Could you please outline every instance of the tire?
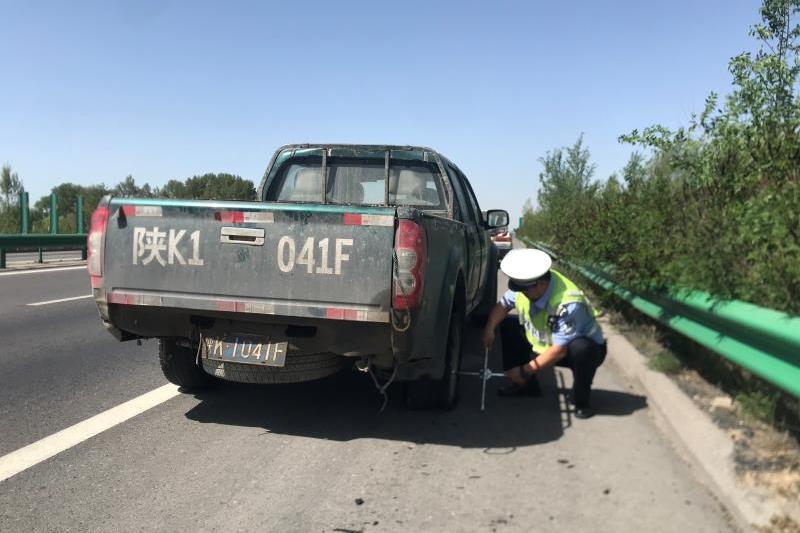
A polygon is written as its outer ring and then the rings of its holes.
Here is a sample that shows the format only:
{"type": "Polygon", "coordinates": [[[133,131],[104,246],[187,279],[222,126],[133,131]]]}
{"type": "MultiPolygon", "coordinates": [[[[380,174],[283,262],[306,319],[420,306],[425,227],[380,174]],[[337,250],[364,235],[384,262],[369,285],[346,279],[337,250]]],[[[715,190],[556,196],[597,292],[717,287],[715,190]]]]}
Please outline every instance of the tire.
{"type": "Polygon", "coordinates": [[[159,339],[159,358],[162,371],[168,381],[185,389],[196,390],[207,388],[213,385],[215,381],[213,377],[204,372],[202,368],[196,364],[196,352],[192,349],[177,345],[173,339],[159,339]]]}
{"type": "Polygon", "coordinates": [[[448,337],[445,349],[445,368],[443,377],[439,380],[423,379],[406,383],[405,399],[407,408],[415,410],[422,409],[441,409],[450,410],[456,405],[458,398],[457,394],[458,374],[460,366],[463,329],[463,313],[455,307],[452,312],[448,329],[448,337]]]}
{"type": "Polygon", "coordinates": [[[346,358],[332,353],[327,352],[306,354],[289,351],[287,354],[284,367],[274,367],[236,363],[224,362],[202,359],[203,370],[209,374],[224,380],[242,383],[267,384],[294,383],[316,380],[335,374],[343,367],[346,358]]]}

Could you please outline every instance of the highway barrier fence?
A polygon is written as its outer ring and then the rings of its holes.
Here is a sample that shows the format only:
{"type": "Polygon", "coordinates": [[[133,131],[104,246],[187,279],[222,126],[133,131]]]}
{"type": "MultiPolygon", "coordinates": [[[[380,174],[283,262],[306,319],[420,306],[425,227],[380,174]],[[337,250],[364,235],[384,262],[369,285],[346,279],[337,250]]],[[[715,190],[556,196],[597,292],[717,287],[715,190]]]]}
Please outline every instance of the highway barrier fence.
{"type": "Polygon", "coordinates": [[[660,293],[634,290],[619,284],[608,270],[561,257],[545,244],[521,239],[527,245],[541,249],[568,267],[578,272],[592,282],[631,304],[634,308],[796,397],[800,398],[800,317],[737,300],[719,300],[702,291],[682,290],[666,293],[660,293]]]}
{"type": "Polygon", "coordinates": [[[42,251],[50,249],[64,249],[81,250],[81,259],[86,260],[86,237],[83,214],[84,202],[83,197],[78,197],[75,203],[76,233],[58,234],[58,200],[55,194],[50,195],[49,219],[50,233],[44,234],[30,234],[29,194],[23,190],[19,195],[19,209],[20,217],[18,234],[0,234],[0,269],[6,268],[6,256],[9,251],[23,251],[34,250],[38,251],[38,262],[43,263],[42,251]]]}

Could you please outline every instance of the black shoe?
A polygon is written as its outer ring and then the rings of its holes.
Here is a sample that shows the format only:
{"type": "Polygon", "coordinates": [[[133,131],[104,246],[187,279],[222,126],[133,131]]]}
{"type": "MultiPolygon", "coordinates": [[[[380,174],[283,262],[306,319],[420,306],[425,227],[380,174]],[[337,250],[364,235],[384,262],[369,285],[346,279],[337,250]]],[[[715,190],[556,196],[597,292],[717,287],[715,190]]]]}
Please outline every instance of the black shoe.
{"type": "Polygon", "coordinates": [[[502,397],[514,397],[521,396],[540,397],[542,394],[541,389],[537,381],[529,381],[524,384],[511,383],[505,387],[498,389],[497,394],[502,397]]]}
{"type": "Polygon", "coordinates": [[[590,418],[594,415],[594,411],[591,407],[587,405],[588,406],[575,406],[575,417],[579,419],[586,419],[590,418]]]}

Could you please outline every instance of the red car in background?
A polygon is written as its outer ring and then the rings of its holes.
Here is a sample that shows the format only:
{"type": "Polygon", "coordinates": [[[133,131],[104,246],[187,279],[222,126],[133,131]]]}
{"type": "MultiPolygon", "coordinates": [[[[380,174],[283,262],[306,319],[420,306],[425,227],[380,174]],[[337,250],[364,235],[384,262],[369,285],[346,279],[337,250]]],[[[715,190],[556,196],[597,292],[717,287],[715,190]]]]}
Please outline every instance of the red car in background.
{"type": "Polygon", "coordinates": [[[512,248],[512,237],[506,226],[502,231],[491,235],[491,239],[498,251],[498,259],[502,259],[512,248]]]}

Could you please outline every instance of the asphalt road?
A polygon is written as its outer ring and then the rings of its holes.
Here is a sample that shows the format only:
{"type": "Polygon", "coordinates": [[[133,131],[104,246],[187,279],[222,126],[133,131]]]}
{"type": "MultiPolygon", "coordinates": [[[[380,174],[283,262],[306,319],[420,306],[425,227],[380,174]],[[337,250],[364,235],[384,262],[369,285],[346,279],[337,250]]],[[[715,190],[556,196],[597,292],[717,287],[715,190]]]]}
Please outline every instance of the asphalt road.
{"type": "MultiPolygon", "coordinates": [[[[569,371],[560,370],[543,374],[543,398],[500,399],[494,393],[499,380],[491,380],[486,412],[480,413],[479,380],[465,376],[460,384],[461,402],[452,412],[409,412],[403,409],[399,387],[392,388],[387,411],[379,414],[380,398],[367,376],[348,370],[330,378],[307,384],[259,387],[230,385],[199,395],[181,394],[0,482],[0,531],[446,531],[731,531],[728,515],[677,454],[649,415],[646,400],[609,362],[598,373],[594,403],[599,414],[588,420],[575,420],[564,406],[563,389],[572,380],[569,371]]],[[[154,343],[119,343],[103,330],[91,299],[78,297],[90,294],[84,269],[0,276],[0,455],[7,454],[163,385],[154,343]],[[77,299],[35,306],[27,304],[66,298],[77,299]]],[[[464,367],[478,369],[482,360],[478,331],[468,330],[464,367]]],[[[492,367],[499,369],[498,353],[492,354],[492,367]]]]}

